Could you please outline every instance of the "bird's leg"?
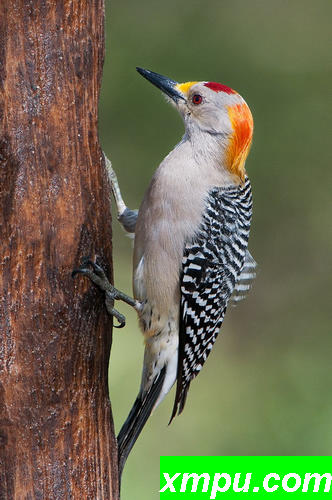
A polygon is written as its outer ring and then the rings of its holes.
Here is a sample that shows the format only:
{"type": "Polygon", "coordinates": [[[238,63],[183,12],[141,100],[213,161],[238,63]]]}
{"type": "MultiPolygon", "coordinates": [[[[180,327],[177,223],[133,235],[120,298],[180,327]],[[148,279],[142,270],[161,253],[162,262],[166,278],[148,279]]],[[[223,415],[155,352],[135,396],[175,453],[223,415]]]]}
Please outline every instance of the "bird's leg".
{"type": "Polygon", "coordinates": [[[133,236],[135,232],[135,228],[138,214],[138,210],[132,210],[127,207],[122,197],[117,177],[115,171],[113,170],[111,162],[104,153],[105,164],[106,168],[107,175],[110,183],[113,195],[116,203],[118,215],[117,217],[124,229],[128,234],[133,236]]]}
{"type": "MultiPolygon", "coordinates": [[[[82,274],[86,276],[103,291],[105,292],[105,303],[108,313],[116,318],[119,322],[118,328],[125,326],[125,317],[118,311],[114,307],[114,300],[121,300],[132,306],[138,311],[140,310],[140,303],[117,289],[111,284],[107,278],[103,269],[97,264],[89,259],[85,259],[80,267],[72,272],[73,277],[77,274],[82,274]]],[[[118,219],[127,233],[133,236],[135,231],[138,210],[129,210],[123,200],[116,175],[112,167],[111,161],[106,156],[104,152],[106,170],[108,178],[117,207],[118,219]]]]}
{"type": "Polygon", "coordinates": [[[122,197],[117,177],[115,171],[113,170],[111,162],[107,157],[105,153],[103,153],[104,155],[106,169],[108,178],[111,185],[112,192],[117,206],[118,216],[119,217],[124,212],[127,207],[122,197]]]}
{"type": "Polygon", "coordinates": [[[125,326],[125,317],[118,311],[114,307],[114,300],[121,300],[133,307],[138,311],[140,308],[140,303],[136,300],[130,297],[124,293],[116,289],[109,281],[102,267],[97,264],[90,259],[86,259],[78,269],[76,269],[71,273],[74,278],[78,273],[86,276],[103,291],[105,292],[105,303],[108,313],[119,321],[119,326],[113,325],[117,328],[121,328],[125,326]]]}

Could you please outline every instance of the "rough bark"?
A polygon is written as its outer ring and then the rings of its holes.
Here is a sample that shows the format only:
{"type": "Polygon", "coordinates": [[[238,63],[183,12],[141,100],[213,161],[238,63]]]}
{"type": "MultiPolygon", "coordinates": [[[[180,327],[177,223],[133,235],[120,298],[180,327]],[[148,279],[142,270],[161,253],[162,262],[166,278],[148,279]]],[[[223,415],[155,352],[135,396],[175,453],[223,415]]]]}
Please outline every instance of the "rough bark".
{"type": "Polygon", "coordinates": [[[111,231],[107,184],[97,130],[97,109],[104,53],[104,0],[0,0],[0,342],[0,499],[118,499],[116,447],[107,386],[109,352],[111,343],[111,322],[104,309],[102,295],[84,278],[71,279],[71,272],[85,256],[100,256],[100,262],[107,267],[111,262],[111,231]]]}

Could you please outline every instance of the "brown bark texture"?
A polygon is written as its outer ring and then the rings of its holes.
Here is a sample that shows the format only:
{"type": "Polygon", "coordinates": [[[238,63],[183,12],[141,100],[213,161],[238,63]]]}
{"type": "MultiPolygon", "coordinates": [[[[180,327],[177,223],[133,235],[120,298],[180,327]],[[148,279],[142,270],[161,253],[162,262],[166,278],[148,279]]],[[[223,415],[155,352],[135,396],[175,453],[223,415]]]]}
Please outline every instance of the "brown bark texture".
{"type": "Polygon", "coordinates": [[[98,257],[110,273],[111,255],[111,225],[107,182],[97,131],[97,111],[104,53],[104,0],[1,0],[0,5],[0,327],[0,500],[35,499],[118,499],[116,444],[108,395],[108,361],[111,342],[111,322],[105,311],[102,294],[83,277],[72,279],[71,272],[85,256],[98,257]]]}

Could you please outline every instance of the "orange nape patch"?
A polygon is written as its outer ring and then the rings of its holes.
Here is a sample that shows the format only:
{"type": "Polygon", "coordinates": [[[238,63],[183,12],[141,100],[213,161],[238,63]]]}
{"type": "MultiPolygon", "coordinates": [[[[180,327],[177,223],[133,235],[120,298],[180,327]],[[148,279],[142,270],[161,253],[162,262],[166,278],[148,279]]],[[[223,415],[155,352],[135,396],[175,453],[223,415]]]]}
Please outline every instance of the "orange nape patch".
{"type": "Polygon", "coordinates": [[[227,162],[229,170],[236,175],[243,181],[245,177],[245,162],[248,155],[252,139],[253,131],[253,120],[251,112],[246,103],[242,103],[228,107],[228,112],[232,126],[234,131],[231,137],[229,147],[227,153],[227,162]]]}
{"type": "Polygon", "coordinates": [[[177,90],[178,90],[184,94],[185,95],[187,95],[190,89],[194,84],[199,83],[196,81],[190,81],[192,82],[178,83],[176,86],[177,90]]]}

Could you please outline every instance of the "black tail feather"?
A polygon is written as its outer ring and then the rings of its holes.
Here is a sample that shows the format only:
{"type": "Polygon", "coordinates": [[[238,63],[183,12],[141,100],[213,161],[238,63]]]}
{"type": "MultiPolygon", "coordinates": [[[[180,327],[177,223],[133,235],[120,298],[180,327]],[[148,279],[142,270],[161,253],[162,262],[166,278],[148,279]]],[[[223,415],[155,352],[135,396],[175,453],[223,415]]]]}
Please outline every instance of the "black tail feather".
{"type": "Polygon", "coordinates": [[[145,424],[149,417],[161,391],[165,377],[166,371],[166,367],[164,367],[159,374],[147,392],[137,397],[133,406],[129,414],[118,435],[118,455],[119,473],[120,479],[127,458],[130,452],[141,432],[145,424]]]}
{"type": "Polygon", "coordinates": [[[175,399],[171,416],[168,425],[170,425],[174,418],[178,413],[179,416],[182,412],[184,408],[186,402],[188,390],[189,390],[190,382],[184,387],[181,386],[179,382],[178,381],[176,392],[175,399]]]}

